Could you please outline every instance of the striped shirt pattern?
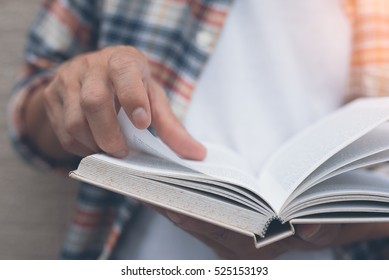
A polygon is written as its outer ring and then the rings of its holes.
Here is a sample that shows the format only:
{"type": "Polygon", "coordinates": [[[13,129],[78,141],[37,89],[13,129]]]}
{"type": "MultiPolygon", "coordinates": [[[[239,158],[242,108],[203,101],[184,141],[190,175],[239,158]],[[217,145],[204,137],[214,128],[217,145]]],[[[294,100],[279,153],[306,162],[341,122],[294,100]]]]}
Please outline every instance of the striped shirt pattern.
{"type": "MultiPolygon", "coordinates": [[[[114,45],[131,45],[142,51],[148,58],[153,78],[163,86],[168,96],[173,110],[180,119],[184,116],[197,80],[215,46],[232,1],[228,0],[100,0],[94,1],[72,0],[45,0],[30,30],[25,51],[25,62],[19,79],[14,88],[9,107],[9,135],[16,149],[24,159],[36,166],[65,174],[70,170],[75,168],[78,162],[59,162],[43,157],[28,139],[25,127],[25,107],[30,97],[49,83],[56,66],[77,55],[114,45]]],[[[120,195],[85,184],[81,184],[74,216],[65,240],[61,257],[65,259],[108,259],[125,225],[136,214],[138,203],[120,195]]],[[[389,37],[389,8],[384,13],[381,9],[388,5],[387,0],[346,0],[345,7],[354,28],[354,46],[350,80],[350,95],[383,95],[387,93],[389,71],[385,71],[389,61],[389,47],[387,41],[389,37]]],[[[342,258],[383,258],[381,250],[371,250],[368,243],[363,243],[363,247],[351,246],[342,251],[342,258]]]]}
{"type": "Polygon", "coordinates": [[[353,34],[353,47],[351,61],[351,69],[349,87],[349,93],[353,96],[379,96],[388,95],[389,91],[389,20],[389,1],[385,0],[348,0],[344,2],[345,10],[349,17],[352,26],[353,34]]]}

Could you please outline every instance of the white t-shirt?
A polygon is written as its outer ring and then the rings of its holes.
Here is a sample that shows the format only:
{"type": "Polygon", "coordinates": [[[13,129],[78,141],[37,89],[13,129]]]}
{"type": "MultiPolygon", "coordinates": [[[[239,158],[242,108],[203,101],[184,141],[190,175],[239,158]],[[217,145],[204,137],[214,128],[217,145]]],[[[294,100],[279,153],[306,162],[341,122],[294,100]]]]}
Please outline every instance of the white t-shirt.
{"type": "MultiPolygon", "coordinates": [[[[341,8],[341,0],[296,0],[292,1],[276,0],[240,0],[234,2],[215,50],[204,70],[196,88],[184,123],[190,133],[198,140],[222,144],[236,151],[248,161],[253,170],[259,172],[264,161],[284,142],[293,134],[342,104],[346,87],[349,65],[351,34],[347,19],[341,8]]],[[[209,259],[217,257],[211,250],[194,238],[176,227],[165,218],[154,213],[148,209],[143,209],[138,218],[129,228],[114,254],[115,258],[156,259],[209,259]]],[[[304,254],[296,253],[285,254],[282,258],[332,258],[329,250],[304,254]]]]}

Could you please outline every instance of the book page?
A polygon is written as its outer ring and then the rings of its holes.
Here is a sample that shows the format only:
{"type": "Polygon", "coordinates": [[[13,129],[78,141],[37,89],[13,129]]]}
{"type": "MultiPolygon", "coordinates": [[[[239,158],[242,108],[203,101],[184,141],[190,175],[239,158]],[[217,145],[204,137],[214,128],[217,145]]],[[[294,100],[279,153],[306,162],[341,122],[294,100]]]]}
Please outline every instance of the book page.
{"type": "Polygon", "coordinates": [[[123,109],[119,109],[118,118],[121,128],[122,132],[129,147],[135,150],[142,151],[146,153],[151,154],[155,156],[165,158],[170,160],[176,163],[180,164],[182,160],[170,149],[164,144],[155,137],[147,130],[141,130],[136,128],[129,119],[123,109]]]}
{"type": "Polygon", "coordinates": [[[229,150],[222,147],[210,144],[204,143],[207,149],[207,157],[202,161],[197,161],[183,160],[183,164],[192,169],[207,175],[217,180],[241,186],[255,193],[256,179],[252,174],[248,165],[236,154],[229,150]]]}
{"type": "Polygon", "coordinates": [[[290,220],[306,216],[322,214],[321,216],[326,218],[333,217],[335,213],[341,213],[342,218],[347,220],[347,216],[351,217],[355,217],[355,213],[360,217],[366,217],[369,215],[372,217],[386,217],[387,220],[389,220],[389,209],[386,203],[374,201],[341,201],[339,202],[335,202],[330,204],[320,205],[305,208],[291,215],[286,217],[286,220],[290,220]],[[365,215],[361,215],[362,212],[365,215]]]}
{"type": "Polygon", "coordinates": [[[338,175],[349,171],[366,167],[367,168],[375,165],[378,164],[384,163],[389,161],[389,150],[386,150],[363,158],[350,163],[328,174],[322,178],[321,178],[316,182],[319,183],[333,177],[338,175]]]}
{"type": "Polygon", "coordinates": [[[345,201],[365,201],[384,202],[389,203],[389,176],[381,174],[376,172],[363,170],[356,170],[339,175],[314,186],[296,198],[282,210],[281,215],[288,220],[290,215],[305,208],[325,203],[345,201]]]}
{"type": "Polygon", "coordinates": [[[354,169],[374,164],[388,160],[389,142],[389,123],[387,122],[380,125],[358,139],[334,155],[322,164],[305,179],[287,200],[288,202],[315,184],[338,174],[354,169]]]}
{"type": "Polygon", "coordinates": [[[262,213],[243,207],[238,203],[219,196],[205,195],[200,192],[150,179],[131,174],[125,166],[110,164],[105,161],[96,160],[93,155],[83,159],[79,169],[70,173],[71,177],[121,194],[126,195],[138,200],[180,213],[190,216],[240,232],[253,233],[261,234],[266,226],[266,222],[271,218],[262,213]]]}
{"type": "Polygon", "coordinates": [[[339,151],[371,130],[389,119],[389,98],[385,97],[379,98],[370,98],[360,99],[349,104],[339,109],[301,132],[291,139],[276,152],[265,165],[260,175],[259,184],[257,190],[273,207],[276,212],[279,212],[289,195],[298,187],[301,182],[323,163],[339,151]]]}
{"type": "MultiPolygon", "coordinates": [[[[215,179],[225,182],[241,186],[255,192],[256,181],[254,177],[251,173],[247,164],[237,155],[231,151],[222,147],[211,145],[206,145],[207,151],[207,157],[202,161],[192,161],[183,159],[178,156],[160,140],[154,136],[147,130],[140,130],[135,127],[128,118],[124,111],[121,109],[118,115],[122,130],[128,145],[134,149],[165,159],[169,160],[180,166],[191,169],[215,179]]],[[[162,164],[158,167],[166,174],[172,166],[162,164]]],[[[107,159],[105,160],[110,160],[118,164],[125,161],[114,159],[107,159]]],[[[170,175],[174,175],[173,173],[178,172],[178,168],[175,167],[170,175]]],[[[147,168],[144,164],[138,168],[147,168]]],[[[181,170],[181,173],[185,171],[181,170]]]]}

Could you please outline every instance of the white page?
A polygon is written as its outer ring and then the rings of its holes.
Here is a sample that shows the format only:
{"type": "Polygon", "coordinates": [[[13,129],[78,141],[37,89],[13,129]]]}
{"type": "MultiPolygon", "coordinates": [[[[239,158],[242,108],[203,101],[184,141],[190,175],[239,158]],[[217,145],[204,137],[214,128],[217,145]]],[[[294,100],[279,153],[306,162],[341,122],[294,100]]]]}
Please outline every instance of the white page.
{"type": "Polygon", "coordinates": [[[308,207],[320,201],[322,203],[337,200],[352,200],[357,197],[366,199],[379,200],[379,198],[386,201],[389,201],[389,177],[383,175],[375,172],[363,170],[357,170],[339,175],[321,183],[313,187],[302,194],[294,200],[282,211],[283,215],[288,215],[291,211],[295,211],[296,209],[308,207]]]}
{"type": "Polygon", "coordinates": [[[265,200],[269,201],[275,211],[279,212],[288,197],[306,177],[327,160],[336,153],[374,128],[389,119],[389,98],[385,97],[379,98],[370,98],[360,99],[349,104],[338,110],[299,133],[279,149],[264,166],[259,179],[258,191],[265,200]]]}
{"type": "Polygon", "coordinates": [[[135,152],[131,152],[128,157],[121,159],[116,158],[109,156],[105,154],[95,154],[91,156],[99,160],[115,164],[121,166],[125,167],[130,170],[131,173],[138,174],[149,174],[165,176],[170,177],[179,176],[177,177],[198,178],[206,178],[207,176],[198,172],[164,158],[148,154],[141,152],[137,151],[135,152]]]}
{"type": "Polygon", "coordinates": [[[381,164],[389,161],[389,150],[386,150],[366,157],[353,162],[342,167],[330,173],[323,178],[317,181],[316,183],[319,183],[338,175],[349,171],[366,167],[366,168],[377,164],[381,164]]]}
{"type": "Polygon", "coordinates": [[[127,158],[121,159],[114,158],[104,154],[95,154],[91,156],[96,159],[105,162],[124,167],[128,170],[128,173],[138,177],[170,183],[174,183],[186,188],[192,188],[210,193],[220,194],[225,197],[233,199],[235,193],[239,193],[240,201],[243,196],[246,202],[248,198],[252,201],[255,208],[259,206],[265,211],[258,211],[269,213],[269,207],[244,188],[240,188],[235,185],[233,185],[215,181],[212,177],[181,165],[164,158],[158,157],[137,151],[130,154],[127,158]]]}
{"type": "Polygon", "coordinates": [[[230,185],[225,185],[223,188],[223,183],[219,183],[215,184],[214,182],[205,180],[201,181],[196,181],[185,179],[179,179],[170,177],[158,176],[154,176],[146,176],[145,178],[149,179],[179,186],[184,188],[188,188],[207,193],[213,194],[233,200],[253,209],[261,213],[265,213],[270,216],[275,213],[269,212],[269,208],[265,206],[255,197],[249,196],[243,193],[238,190],[234,190],[230,185]]]}
{"type": "Polygon", "coordinates": [[[388,151],[385,154],[368,157],[372,155],[389,150],[389,123],[383,123],[349,145],[337,153],[321,165],[304,180],[288,199],[287,203],[313,185],[326,179],[332,177],[345,171],[350,170],[386,160],[388,160],[388,151]]]}
{"type": "Polygon", "coordinates": [[[122,132],[129,147],[137,150],[146,152],[155,156],[165,158],[177,163],[180,164],[182,161],[175,153],[164,144],[155,137],[147,130],[141,130],[136,128],[129,119],[123,109],[120,109],[118,116],[119,124],[120,122],[122,132]]]}
{"type": "MultiPolygon", "coordinates": [[[[135,127],[128,118],[122,108],[119,112],[118,116],[122,131],[129,146],[133,148],[153,155],[159,157],[170,160],[177,164],[197,171],[218,180],[242,186],[254,192],[256,183],[254,176],[250,174],[248,165],[244,163],[240,157],[231,151],[218,147],[207,145],[207,155],[205,160],[201,161],[195,161],[185,160],[176,155],[173,151],[157,138],[151,134],[148,130],[140,130],[135,127]]],[[[113,159],[105,159],[114,161],[118,164],[118,160],[113,159]]],[[[162,164],[159,168],[164,169],[162,164]]]]}
{"type": "Polygon", "coordinates": [[[333,213],[337,213],[341,212],[344,219],[347,214],[344,213],[349,213],[352,218],[353,213],[359,213],[363,212],[371,214],[373,217],[378,215],[374,215],[375,213],[380,214],[389,214],[389,208],[383,203],[368,202],[358,201],[348,201],[346,202],[340,202],[334,203],[330,205],[319,205],[310,207],[294,213],[285,219],[290,220],[297,218],[309,215],[322,214],[329,214],[329,217],[333,213]]]}

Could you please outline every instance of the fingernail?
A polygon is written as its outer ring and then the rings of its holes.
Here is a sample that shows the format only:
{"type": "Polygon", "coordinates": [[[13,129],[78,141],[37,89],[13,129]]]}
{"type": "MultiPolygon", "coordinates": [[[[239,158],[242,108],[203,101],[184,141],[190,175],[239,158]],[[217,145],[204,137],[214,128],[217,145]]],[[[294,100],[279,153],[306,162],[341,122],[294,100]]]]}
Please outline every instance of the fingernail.
{"type": "Polygon", "coordinates": [[[149,118],[147,112],[141,107],[137,107],[132,113],[131,117],[132,119],[133,124],[138,128],[142,129],[146,128],[150,125],[149,122],[149,118]]]}
{"type": "Polygon", "coordinates": [[[117,152],[116,152],[113,154],[115,157],[122,158],[126,157],[128,154],[128,150],[124,149],[122,150],[121,150],[117,152]]]}
{"type": "Polygon", "coordinates": [[[166,214],[168,218],[176,224],[179,224],[180,223],[182,219],[181,219],[180,215],[179,215],[176,213],[167,211],[166,214]]]}
{"type": "Polygon", "coordinates": [[[305,225],[301,226],[299,230],[299,234],[301,238],[307,241],[311,240],[320,230],[321,229],[321,225],[319,224],[308,224],[310,225],[305,225]]]}

